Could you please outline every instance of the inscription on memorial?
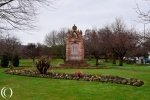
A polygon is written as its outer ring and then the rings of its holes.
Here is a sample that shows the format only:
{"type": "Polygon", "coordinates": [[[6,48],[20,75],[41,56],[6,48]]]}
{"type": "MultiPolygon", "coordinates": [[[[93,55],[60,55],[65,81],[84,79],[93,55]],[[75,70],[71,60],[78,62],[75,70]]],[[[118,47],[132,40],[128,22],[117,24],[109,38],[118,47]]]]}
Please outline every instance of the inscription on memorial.
{"type": "Polygon", "coordinates": [[[71,50],[70,59],[73,60],[80,60],[79,49],[79,45],[77,44],[71,44],[71,50]]]}

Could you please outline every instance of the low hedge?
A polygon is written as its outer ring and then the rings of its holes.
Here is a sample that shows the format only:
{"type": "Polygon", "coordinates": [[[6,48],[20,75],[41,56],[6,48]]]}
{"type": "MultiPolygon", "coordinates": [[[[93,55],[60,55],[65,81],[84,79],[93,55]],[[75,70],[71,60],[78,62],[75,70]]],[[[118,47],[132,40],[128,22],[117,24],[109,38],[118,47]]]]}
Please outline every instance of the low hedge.
{"type": "Polygon", "coordinates": [[[46,78],[61,79],[76,80],[89,81],[95,81],[99,82],[114,83],[128,85],[140,87],[140,86],[144,85],[144,82],[140,80],[133,78],[125,78],[117,76],[105,75],[97,75],[85,74],[81,72],[76,72],[73,74],[61,73],[57,73],[49,72],[46,74],[41,74],[37,71],[32,70],[18,69],[9,69],[4,72],[8,74],[19,75],[23,76],[38,77],[46,78]]]}

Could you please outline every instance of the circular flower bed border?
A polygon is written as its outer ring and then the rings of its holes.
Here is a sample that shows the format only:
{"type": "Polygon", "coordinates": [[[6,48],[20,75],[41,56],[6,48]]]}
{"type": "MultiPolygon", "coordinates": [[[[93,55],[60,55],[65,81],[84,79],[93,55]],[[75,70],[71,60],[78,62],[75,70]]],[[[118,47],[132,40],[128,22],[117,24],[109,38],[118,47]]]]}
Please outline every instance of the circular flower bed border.
{"type": "Polygon", "coordinates": [[[76,80],[90,81],[105,82],[114,83],[128,85],[140,87],[140,86],[144,85],[144,82],[140,80],[133,78],[123,78],[118,76],[104,75],[97,75],[85,74],[81,72],[75,72],[74,74],[60,73],[55,73],[49,72],[46,74],[41,74],[37,71],[30,70],[20,69],[9,69],[5,71],[5,73],[10,74],[23,76],[38,77],[46,78],[61,79],[76,80]]]}

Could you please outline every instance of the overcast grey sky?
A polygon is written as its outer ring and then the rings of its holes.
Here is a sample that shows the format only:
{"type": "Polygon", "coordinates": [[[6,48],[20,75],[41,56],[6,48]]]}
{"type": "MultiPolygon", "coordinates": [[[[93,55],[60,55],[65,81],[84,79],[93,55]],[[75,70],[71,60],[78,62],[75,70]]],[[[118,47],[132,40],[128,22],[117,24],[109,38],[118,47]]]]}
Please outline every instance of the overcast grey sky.
{"type": "Polygon", "coordinates": [[[84,31],[85,29],[90,28],[88,29],[97,28],[95,27],[100,28],[104,26],[104,25],[111,24],[113,21],[114,23],[115,18],[122,18],[126,24],[130,27],[134,27],[140,30],[144,29],[143,28],[143,24],[142,23],[138,23],[134,20],[137,20],[137,15],[135,11],[136,6],[135,2],[137,2],[142,9],[146,6],[142,3],[145,1],[141,0],[55,0],[57,1],[53,2],[53,7],[55,8],[45,9],[41,9],[39,14],[36,20],[37,30],[33,30],[30,32],[16,32],[17,36],[22,42],[24,44],[31,43],[31,42],[35,43],[38,42],[43,43],[45,35],[51,31],[54,30],[58,30],[65,27],[67,28],[71,28],[74,24],[76,24],[78,28],[84,31]]]}

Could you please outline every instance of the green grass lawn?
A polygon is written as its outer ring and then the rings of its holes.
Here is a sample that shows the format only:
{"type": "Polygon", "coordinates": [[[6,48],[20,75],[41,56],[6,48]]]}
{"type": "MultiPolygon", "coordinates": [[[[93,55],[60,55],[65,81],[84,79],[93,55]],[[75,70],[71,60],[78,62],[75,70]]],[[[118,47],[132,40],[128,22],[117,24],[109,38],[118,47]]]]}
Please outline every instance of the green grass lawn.
{"type": "Polygon", "coordinates": [[[20,64],[18,64],[22,67],[29,67],[33,66],[33,61],[30,59],[22,59],[21,61],[20,59],[20,64]]]}
{"type": "MultiPolygon", "coordinates": [[[[109,75],[117,75],[128,78],[128,77],[137,78],[144,81],[145,84],[143,86],[139,87],[117,84],[108,83],[90,82],[83,81],[69,80],[53,79],[39,78],[27,77],[23,76],[9,75],[4,73],[5,68],[0,68],[0,89],[4,87],[10,87],[12,88],[14,93],[11,99],[9,100],[149,100],[150,98],[150,68],[149,66],[129,65],[125,64],[123,67],[115,66],[114,66],[110,63],[104,64],[104,63],[101,65],[106,65],[110,67],[110,69],[57,69],[53,69],[50,71],[58,72],[73,73],[77,71],[81,71],[84,73],[96,74],[109,75]]],[[[32,66],[31,60],[22,60],[21,62],[21,66],[32,66]]],[[[53,65],[56,66],[63,61],[56,59],[58,60],[53,60],[53,65]]],[[[93,60],[89,62],[87,62],[94,65],[94,61],[93,60]]],[[[3,99],[0,95],[0,100],[6,100],[4,99],[3,99]]]]}

